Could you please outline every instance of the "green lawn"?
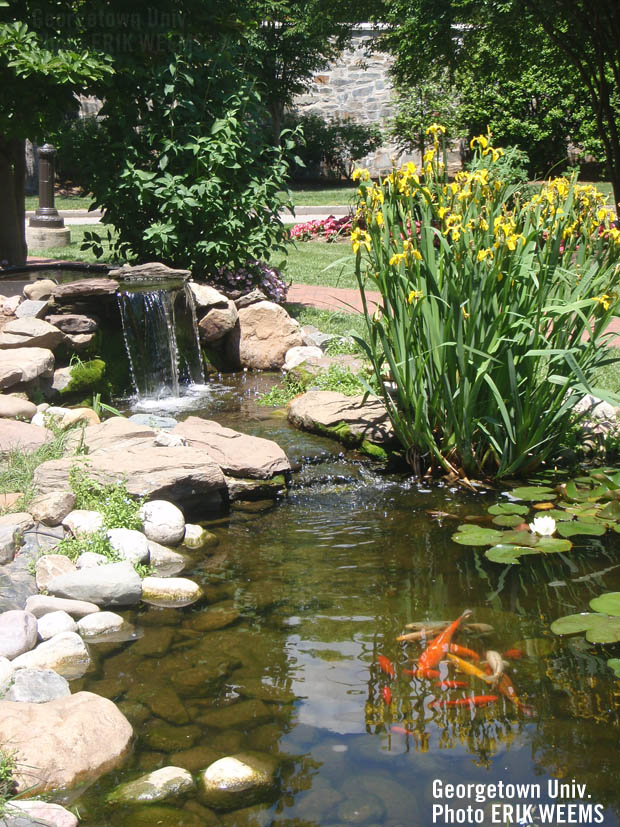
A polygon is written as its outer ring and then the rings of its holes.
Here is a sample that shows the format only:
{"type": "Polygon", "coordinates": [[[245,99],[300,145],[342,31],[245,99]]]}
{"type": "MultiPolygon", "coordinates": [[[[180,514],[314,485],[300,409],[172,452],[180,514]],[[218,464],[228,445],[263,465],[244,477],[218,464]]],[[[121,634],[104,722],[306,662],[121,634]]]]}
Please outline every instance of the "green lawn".
{"type": "Polygon", "coordinates": [[[287,244],[288,256],[284,275],[287,281],[291,281],[296,284],[320,285],[332,287],[357,288],[354,270],[355,257],[352,253],[350,243],[347,241],[330,243],[315,241],[292,243],[287,244]]]}
{"type": "Polygon", "coordinates": [[[294,206],[310,206],[337,205],[348,206],[352,204],[358,188],[348,185],[338,187],[324,188],[310,188],[292,187],[294,206]]]}
{"type": "MultiPolygon", "coordinates": [[[[55,207],[59,210],[87,210],[93,200],[89,197],[83,196],[65,196],[56,194],[55,199],[55,207]]],[[[37,209],[39,202],[38,196],[26,196],[26,211],[32,211],[37,209]]]]}

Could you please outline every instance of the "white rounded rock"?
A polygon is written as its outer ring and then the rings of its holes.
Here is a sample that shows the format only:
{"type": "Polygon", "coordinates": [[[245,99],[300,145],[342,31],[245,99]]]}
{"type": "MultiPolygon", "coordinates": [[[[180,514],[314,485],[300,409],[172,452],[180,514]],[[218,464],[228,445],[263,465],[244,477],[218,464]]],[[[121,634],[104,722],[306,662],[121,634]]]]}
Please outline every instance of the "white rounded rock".
{"type": "Polygon", "coordinates": [[[324,354],[320,347],[312,346],[296,346],[289,349],[286,353],[285,361],[281,371],[287,372],[302,364],[309,358],[322,358],[324,354]]]}
{"type": "Polygon", "coordinates": [[[72,533],[76,537],[81,534],[85,534],[94,533],[103,527],[103,515],[97,511],[77,509],[70,512],[62,521],[62,525],[72,533]]]}
{"type": "Polygon", "coordinates": [[[183,514],[179,508],[170,502],[162,500],[153,500],[143,505],[140,510],[140,516],[143,522],[144,533],[148,539],[163,545],[177,545],[182,541],[185,533],[185,520],[183,514]]]}
{"type": "Polygon", "coordinates": [[[65,611],[55,611],[44,615],[37,620],[38,637],[42,640],[47,640],[63,632],[76,632],[78,628],[76,623],[72,617],[65,611]]]}
{"type": "Polygon", "coordinates": [[[109,560],[106,556],[95,552],[84,552],[76,560],[76,569],[91,568],[109,564],[109,560]]]}
{"type": "Polygon", "coordinates": [[[78,634],[71,632],[63,632],[38,645],[35,649],[19,656],[12,661],[15,668],[23,667],[47,669],[52,669],[68,679],[83,677],[90,663],[90,657],[84,643],[78,634]]]}
{"type": "Polygon", "coordinates": [[[85,616],[78,621],[77,626],[79,633],[84,637],[96,636],[118,631],[123,625],[124,621],[122,617],[114,612],[104,611],[85,616]]]}
{"type": "Polygon", "coordinates": [[[202,526],[193,524],[186,524],[183,545],[189,548],[200,548],[208,544],[213,535],[206,531],[202,526]]]}
{"type": "Polygon", "coordinates": [[[149,560],[149,551],[147,537],[140,531],[124,528],[114,528],[107,531],[107,535],[111,545],[120,555],[125,560],[132,563],[143,563],[149,560]]]}
{"type": "Polygon", "coordinates": [[[142,600],[153,605],[165,607],[179,607],[189,605],[197,601],[203,595],[199,585],[186,578],[174,577],[165,578],[159,577],[145,577],[142,582],[142,600]]]}

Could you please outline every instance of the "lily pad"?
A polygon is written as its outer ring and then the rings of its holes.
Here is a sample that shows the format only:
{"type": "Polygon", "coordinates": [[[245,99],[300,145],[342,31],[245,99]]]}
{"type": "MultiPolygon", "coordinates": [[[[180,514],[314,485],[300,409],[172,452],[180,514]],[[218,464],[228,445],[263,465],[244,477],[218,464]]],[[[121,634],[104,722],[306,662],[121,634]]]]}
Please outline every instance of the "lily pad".
{"type": "Polygon", "coordinates": [[[488,509],[488,513],[492,515],[526,515],[530,511],[528,507],[517,503],[509,502],[503,502],[490,506],[488,509]]]}
{"type": "Polygon", "coordinates": [[[591,600],[590,605],[593,611],[617,617],[620,616],[620,592],[609,592],[601,595],[591,600]]]}
{"type": "Polygon", "coordinates": [[[513,489],[510,493],[519,499],[530,501],[550,501],[555,500],[557,496],[553,488],[542,486],[525,486],[513,489]]]}
{"type": "Polygon", "coordinates": [[[492,523],[499,526],[513,528],[519,525],[523,522],[523,517],[519,515],[515,514],[502,514],[493,518],[492,523]]]}
{"type": "Polygon", "coordinates": [[[607,659],[607,664],[609,668],[613,671],[618,678],[620,678],[620,659],[617,658],[607,659]]]}
{"type": "Polygon", "coordinates": [[[519,531],[513,530],[504,532],[500,541],[503,544],[507,544],[532,547],[537,545],[539,541],[539,536],[528,531],[523,530],[519,531]]]}
{"type": "Polygon", "coordinates": [[[537,550],[529,547],[499,544],[484,552],[486,557],[493,562],[504,564],[519,564],[518,557],[530,554],[538,554],[537,550]]]}
{"type": "Polygon", "coordinates": [[[543,553],[554,553],[570,551],[572,544],[569,540],[552,537],[540,537],[535,549],[543,553]]]}
{"type": "Polygon", "coordinates": [[[598,523],[581,520],[575,520],[570,522],[563,522],[557,525],[556,530],[561,536],[566,538],[579,535],[601,536],[606,533],[606,526],[602,523],[598,523]]]}
{"type": "Polygon", "coordinates": [[[491,529],[471,524],[460,525],[457,532],[452,536],[452,540],[463,545],[476,546],[493,545],[500,541],[503,536],[503,532],[495,529],[491,529]]]}
{"type": "Polygon", "coordinates": [[[564,509],[557,508],[546,512],[545,516],[550,516],[557,522],[565,521],[569,521],[573,519],[574,515],[564,509]]]}
{"type": "Polygon", "coordinates": [[[598,517],[606,520],[620,520],[620,502],[615,500],[608,503],[602,508],[598,511],[598,517]]]}
{"type": "Polygon", "coordinates": [[[555,620],[551,625],[551,631],[555,634],[562,635],[573,634],[586,631],[595,626],[602,615],[585,612],[587,613],[574,614],[561,617],[555,620]]]}
{"type": "Polygon", "coordinates": [[[620,640],[620,617],[605,617],[586,631],[586,639],[592,643],[599,643],[603,644],[614,643],[620,640]]]}

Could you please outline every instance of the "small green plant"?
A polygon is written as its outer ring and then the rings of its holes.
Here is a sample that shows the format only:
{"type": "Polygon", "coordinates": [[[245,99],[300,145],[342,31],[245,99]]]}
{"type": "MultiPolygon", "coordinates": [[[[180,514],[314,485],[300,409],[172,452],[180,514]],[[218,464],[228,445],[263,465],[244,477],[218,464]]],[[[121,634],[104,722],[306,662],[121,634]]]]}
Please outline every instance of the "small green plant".
{"type": "Polygon", "coordinates": [[[92,399],[91,406],[94,412],[101,418],[104,411],[105,412],[113,416],[123,416],[118,409],[108,404],[101,401],[101,393],[94,393],[92,399]]]}
{"type": "Polygon", "coordinates": [[[52,423],[49,429],[52,433],[52,438],[34,451],[25,451],[18,448],[10,450],[0,468],[0,494],[6,494],[20,491],[23,497],[7,510],[13,511],[26,509],[34,495],[33,479],[36,468],[45,461],[62,458],[65,452],[68,432],[57,429],[52,423]]]}
{"type": "Polygon", "coordinates": [[[350,336],[344,336],[332,339],[325,345],[325,352],[327,356],[348,355],[362,355],[362,351],[358,343],[350,336]]]}
{"type": "Polygon", "coordinates": [[[0,816],[4,815],[7,803],[16,793],[15,775],[16,765],[16,759],[14,754],[2,749],[0,752],[0,816]]]}
{"type": "Polygon", "coordinates": [[[131,497],[128,492],[126,482],[120,482],[103,484],[92,479],[84,468],[76,466],[70,470],[70,484],[76,498],[75,508],[98,511],[103,515],[104,528],[124,528],[140,530],[142,526],[142,522],[139,516],[139,510],[144,501],[140,498],[136,499],[131,497]]]}
{"type": "Polygon", "coordinates": [[[89,552],[99,554],[107,558],[109,562],[119,562],[123,560],[122,556],[113,548],[104,528],[99,530],[88,534],[83,534],[78,537],[71,537],[63,539],[54,547],[53,552],[57,554],[61,554],[73,561],[77,560],[82,553],[89,552]]]}
{"type": "Polygon", "coordinates": [[[366,391],[366,385],[349,369],[337,364],[330,365],[328,370],[315,375],[308,373],[304,375],[303,363],[299,369],[302,375],[287,374],[283,383],[273,386],[271,390],[258,398],[258,404],[266,406],[283,407],[294,398],[310,389],[317,390],[334,391],[349,396],[359,395],[366,391]]]}
{"type": "Polygon", "coordinates": [[[271,390],[260,396],[257,401],[259,405],[275,407],[283,407],[296,396],[305,392],[305,388],[304,384],[294,377],[287,373],[283,383],[274,385],[271,390]]]}

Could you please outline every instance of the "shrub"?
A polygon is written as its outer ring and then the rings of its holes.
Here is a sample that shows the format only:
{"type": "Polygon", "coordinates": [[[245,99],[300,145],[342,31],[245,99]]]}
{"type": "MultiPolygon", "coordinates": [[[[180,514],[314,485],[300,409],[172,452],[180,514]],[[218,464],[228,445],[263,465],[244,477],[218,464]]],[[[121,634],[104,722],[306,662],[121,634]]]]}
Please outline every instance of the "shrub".
{"type": "Polygon", "coordinates": [[[604,206],[604,196],[593,188],[562,178],[548,181],[537,194],[525,201],[518,189],[489,174],[488,165],[501,160],[502,151],[491,146],[488,135],[475,138],[476,163],[450,183],[445,174],[445,146],[440,125],[430,127],[433,145],[424,157],[422,171],[410,163],[373,185],[366,170],[355,170],[367,230],[355,229],[350,237],[356,257],[356,273],[364,301],[367,288],[381,291],[383,310],[366,314],[370,342],[365,347],[378,378],[385,365],[396,387],[393,396],[383,387],[383,397],[397,434],[417,475],[437,465],[455,476],[529,474],[558,449],[573,418],[575,401],[587,391],[610,401],[610,395],[589,386],[596,368],[610,361],[606,353],[607,327],[618,306],[620,231],[614,227],[614,213],[604,206]]]}
{"type": "Polygon", "coordinates": [[[286,300],[288,288],[278,268],[269,265],[264,262],[254,260],[246,262],[243,266],[233,270],[225,267],[219,268],[211,278],[210,283],[228,295],[245,294],[255,288],[261,289],[270,300],[279,303],[286,300]]]}
{"type": "Polygon", "coordinates": [[[350,178],[355,163],[380,147],[384,140],[377,124],[361,124],[348,119],[327,120],[315,113],[308,113],[301,116],[292,111],[285,120],[286,126],[293,130],[299,128],[296,150],[303,163],[304,172],[296,171],[296,177],[305,178],[318,178],[325,177],[350,178]]]}
{"type": "MultiPolygon", "coordinates": [[[[146,76],[138,95],[107,102],[95,137],[96,147],[87,170],[96,205],[104,209],[104,224],[114,226],[116,238],[108,231],[113,256],[121,258],[157,259],[169,265],[192,269],[194,276],[209,279],[221,268],[238,269],[249,259],[266,259],[275,249],[282,249],[286,231],[279,217],[289,168],[287,152],[294,144],[285,136],[283,148],[267,143],[262,123],[265,111],[252,84],[225,53],[215,56],[206,47],[193,44],[186,53],[175,55],[146,76]]],[[[87,232],[84,247],[100,255],[104,251],[99,233],[87,232]]]]}

